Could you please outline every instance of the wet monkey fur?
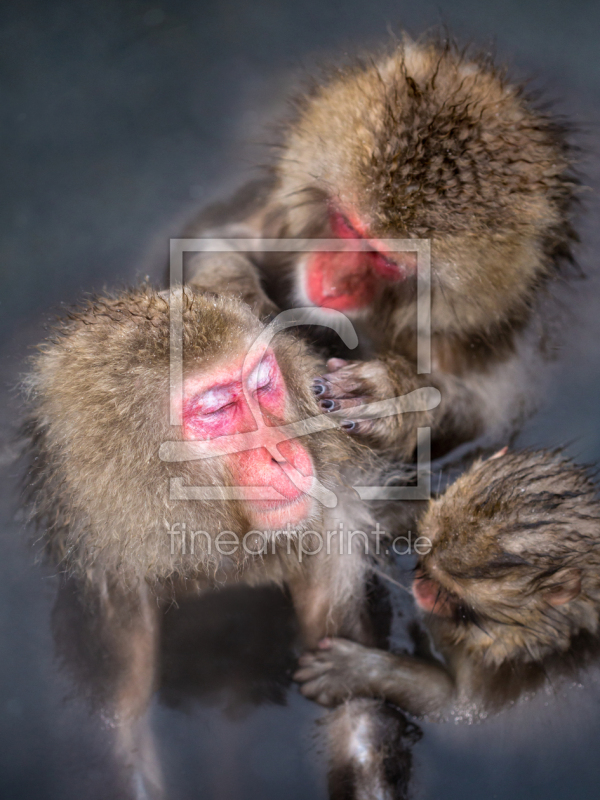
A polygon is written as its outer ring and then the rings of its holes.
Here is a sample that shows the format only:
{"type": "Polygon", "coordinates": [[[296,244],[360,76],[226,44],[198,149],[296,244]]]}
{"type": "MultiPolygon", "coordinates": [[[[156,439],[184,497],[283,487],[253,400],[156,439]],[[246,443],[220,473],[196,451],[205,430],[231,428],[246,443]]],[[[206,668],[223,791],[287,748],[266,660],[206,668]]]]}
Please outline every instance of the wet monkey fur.
{"type": "Polygon", "coordinates": [[[431,639],[442,660],[390,654],[339,639],[325,640],[315,653],[303,656],[296,676],[305,695],[329,705],[351,695],[385,698],[411,714],[441,716],[451,712],[471,717],[493,711],[561,676],[570,676],[600,653],[600,504],[596,488],[584,470],[555,452],[526,451],[503,454],[476,463],[439,498],[431,502],[419,525],[419,533],[432,541],[431,550],[418,561],[412,591],[431,639]]]}
{"type": "MultiPolygon", "coordinates": [[[[146,712],[156,685],[161,613],[175,600],[229,582],[286,584],[295,609],[304,647],[313,649],[324,635],[338,635],[374,644],[365,609],[367,563],[361,536],[340,554],[337,546],[320,548],[311,531],[344,530],[369,530],[373,519],[345,483],[341,470],[358,462],[355,444],[340,429],[278,440],[279,427],[311,417],[323,422],[310,382],[323,364],[302,340],[279,332],[257,358],[251,348],[265,327],[246,305],[231,297],[180,291],[183,328],[183,390],[170,391],[170,305],[164,297],[147,289],[94,299],[65,318],[39,350],[27,382],[31,412],[24,429],[31,449],[27,483],[32,516],[43,529],[47,552],[87,615],[100,683],[86,690],[100,698],[102,716],[114,727],[116,768],[121,771],[126,796],[163,797],[162,779],[146,712]],[[238,487],[237,500],[172,499],[169,478],[180,478],[184,487],[238,487]],[[328,508],[317,499],[321,490],[337,493],[338,506],[328,508]],[[219,450],[225,437],[237,435],[240,448],[219,450]],[[214,447],[209,458],[194,458],[194,446],[214,447]],[[184,455],[160,459],[163,443],[184,455]],[[217,546],[222,531],[235,533],[239,546],[233,548],[231,534],[217,546]],[[274,491],[274,497],[257,497],[255,488],[274,491]],[[300,553],[300,533],[309,537],[300,553]],[[176,424],[170,424],[170,408],[175,408],[176,424]],[[181,532],[188,531],[185,548],[181,532]]],[[[380,754],[382,741],[401,740],[406,722],[376,702],[361,699],[333,715],[332,776],[354,775],[362,787],[387,784],[380,755],[364,766],[352,748],[354,725],[361,724],[362,748],[380,754]]],[[[369,788],[357,789],[357,797],[369,798],[369,788]]]]}
{"type": "Polygon", "coordinates": [[[576,651],[596,641],[600,607],[598,503],[585,473],[552,453],[510,453],[477,464],[428,507],[419,529],[434,544],[415,577],[414,593],[443,662],[377,651],[365,607],[366,579],[370,566],[360,546],[299,557],[298,538],[276,535],[289,522],[293,531],[335,531],[337,520],[346,520],[345,531],[374,524],[368,512],[347,490],[345,474],[359,460],[372,469],[362,448],[338,429],[281,442],[280,459],[271,456],[273,430],[292,421],[320,416],[310,381],[322,363],[301,339],[286,333],[275,336],[260,362],[244,357],[264,326],[245,304],[232,298],[183,291],[183,387],[177,425],[170,425],[169,306],[162,296],[147,290],[95,299],[65,319],[37,354],[28,383],[31,411],[26,427],[31,453],[28,487],[33,516],[43,528],[47,551],[86,610],[101,681],[87,690],[99,696],[102,714],[114,731],[115,758],[128,797],[142,784],[147,797],[165,796],[160,768],[146,711],[157,684],[160,617],[172,601],[230,582],[287,584],[298,617],[305,653],[296,677],[304,694],[326,705],[340,704],[327,723],[332,797],[372,798],[375,788],[381,797],[394,798],[408,778],[407,721],[383,703],[385,698],[411,714],[440,714],[463,703],[492,709],[543,681],[549,669],[579,662],[576,651]],[[170,477],[183,477],[184,486],[238,486],[242,492],[236,501],[172,500],[169,494],[170,477]],[[267,532],[268,552],[230,551],[227,538],[221,555],[215,546],[219,531],[232,531],[240,537],[253,529],[267,532]],[[215,447],[215,458],[169,461],[159,459],[163,442],[192,447],[194,442],[215,447]],[[316,500],[312,476],[338,494],[339,507],[327,509],[316,500]],[[167,534],[185,522],[187,531],[205,531],[185,550],[167,534]],[[220,438],[234,434],[248,437],[248,451],[218,450],[220,438]],[[250,490],[256,486],[276,488],[280,499],[258,500],[250,490]],[[256,420],[248,413],[254,398],[266,424],[255,439],[256,420]]]}
{"type": "MultiPolygon", "coordinates": [[[[566,131],[486,58],[472,57],[448,43],[425,39],[417,42],[406,42],[330,73],[297,100],[296,110],[283,132],[281,148],[264,180],[248,185],[230,202],[207,209],[185,232],[184,236],[265,239],[275,238],[371,240],[371,252],[291,254],[229,253],[196,255],[187,266],[186,280],[213,290],[235,292],[263,314],[291,307],[315,306],[342,310],[357,327],[362,348],[352,361],[333,360],[315,388],[324,411],[343,409],[357,403],[405,394],[418,386],[437,386],[443,398],[431,417],[434,455],[441,455],[461,443],[482,437],[488,445],[503,444],[536,403],[531,387],[549,349],[544,324],[547,291],[553,279],[566,274],[575,235],[571,222],[576,186],[566,131]],[[387,238],[428,239],[431,243],[432,299],[432,373],[419,375],[416,368],[416,253],[391,253],[381,242],[387,238]]],[[[400,416],[374,420],[350,421],[346,430],[372,447],[406,458],[415,448],[415,438],[400,416]]]]}
{"type": "MultiPolygon", "coordinates": [[[[340,517],[369,526],[370,516],[345,488],[345,466],[372,469],[366,446],[404,460],[415,450],[414,414],[349,422],[345,432],[332,430],[287,441],[274,458],[272,430],[306,417],[405,394],[423,385],[440,388],[442,403],[431,415],[435,455],[478,437],[503,443],[533,404],[527,387],[544,351],[543,290],[569,261],[574,234],[570,223],[575,187],[565,132],[487,62],[459,54],[451,45],[410,43],[338,72],[303,96],[285,134],[281,154],[264,181],[247,186],[230,204],[207,210],[184,235],[250,238],[336,238],[343,241],[372,240],[371,252],[346,254],[213,254],[191,258],[185,278],[199,293],[183,292],[184,388],[177,427],[169,424],[169,307],[164,298],[146,289],[97,299],[65,319],[37,356],[28,384],[32,410],[26,427],[32,455],[28,481],[32,515],[43,528],[48,552],[87,603],[113,669],[104,679],[104,714],[114,722],[116,756],[131,787],[143,785],[146,797],[163,797],[162,781],[146,713],[155,685],[160,613],[173,599],[229,580],[288,585],[307,649],[328,637],[328,648],[304,659],[304,693],[328,704],[359,695],[336,710],[332,724],[333,775],[354,775],[357,797],[388,796],[382,762],[373,757],[365,766],[352,748],[359,727],[371,754],[403,733],[378,698],[387,697],[411,713],[439,713],[485,684],[490,658],[476,626],[457,621],[468,603],[483,617],[502,612],[515,572],[495,570],[489,608],[475,595],[463,595],[443,557],[454,550],[447,542],[424,561],[414,592],[424,611],[434,592],[443,612],[432,621],[448,663],[417,662],[371,649],[372,637],[364,612],[366,560],[358,548],[344,558],[298,557],[297,540],[275,535],[286,523],[300,531],[332,529],[340,517]],[[296,335],[279,334],[261,363],[245,364],[245,356],[265,317],[280,309],[310,305],[343,311],[357,327],[362,344],[356,360],[324,360],[296,335]],[[413,252],[390,254],[380,242],[386,238],[427,238],[432,246],[432,374],[416,372],[416,260],[413,252]],[[215,458],[172,462],[157,457],[164,441],[209,443],[227,435],[247,436],[252,447],[237,453],[215,451],[215,458]],[[241,536],[254,529],[269,531],[269,553],[215,556],[215,532],[229,530],[241,536]],[[168,479],[181,477],[184,486],[238,486],[241,494],[233,501],[172,500],[168,479]],[[315,497],[315,484],[340,493],[341,508],[324,509],[315,497]],[[205,531],[185,553],[168,531],[205,531]],[[278,499],[255,499],[251,489],[257,485],[274,489],[278,499]],[[262,443],[252,436],[256,405],[263,416],[262,443]],[[367,684],[364,659],[376,659],[376,682],[367,684]],[[334,673],[347,680],[342,698],[335,693],[334,673]]],[[[578,595],[577,541],[571,554],[556,551],[558,585],[546,585],[542,605],[565,621],[564,636],[541,647],[534,671],[556,648],[568,653],[580,616],[568,617],[569,609],[588,609],[583,572],[578,595]]],[[[486,495],[473,472],[430,508],[422,524],[437,530],[436,516],[463,486],[466,495],[486,495]]],[[[488,568],[487,551],[481,526],[471,528],[473,568],[488,568]]],[[[540,580],[533,551],[519,576],[540,580]]],[[[490,506],[490,527],[505,505],[490,506]]],[[[508,475],[501,490],[514,500],[508,475]]],[[[494,662],[490,668],[494,676],[505,667],[494,662]]],[[[559,492],[547,475],[548,493],[559,492]]],[[[468,514],[459,504],[451,513],[468,514]]]]}

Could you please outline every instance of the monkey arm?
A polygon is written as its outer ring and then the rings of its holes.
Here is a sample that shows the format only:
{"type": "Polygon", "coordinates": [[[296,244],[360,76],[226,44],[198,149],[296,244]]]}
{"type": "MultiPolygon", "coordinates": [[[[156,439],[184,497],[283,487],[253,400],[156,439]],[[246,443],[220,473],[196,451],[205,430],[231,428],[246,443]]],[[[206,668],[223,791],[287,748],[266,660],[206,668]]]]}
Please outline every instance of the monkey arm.
{"type": "MultiPolygon", "coordinates": [[[[476,440],[479,447],[497,447],[506,445],[528,416],[533,413],[543,396],[547,381],[546,364],[539,351],[539,337],[535,338],[535,331],[527,331],[515,340],[513,352],[507,357],[491,352],[484,362],[467,363],[466,369],[449,369],[434,365],[431,374],[418,376],[423,385],[435,386],[441,393],[440,406],[431,413],[433,438],[438,444],[436,449],[442,454],[461,444],[476,440]]],[[[458,358],[466,354],[458,353],[458,358]]]]}
{"type": "Polygon", "coordinates": [[[299,668],[293,678],[301,684],[302,694],[326,706],[335,705],[351,697],[367,697],[383,699],[389,701],[411,714],[418,716],[442,712],[450,706],[455,696],[455,684],[450,674],[440,662],[430,662],[404,655],[395,655],[384,651],[366,647],[344,639],[325,639],[314,652],[304,654],[299,661],[299,668]]]}
{"type": "Polygon", "coordinates": [[[348,552],[348,547],[343,555],[321,552],[309,557],[304,569],[297,569],[290,573],[288,584],[299,623],[303,646],[309,650],[315,649],[322,638],[328,636],[346,636],[370,646],[375,644],[373,634],[366,610],[365,578],[366,562],[362,552],[348,552]]]}
{"type": "Polygon", "coordinates": [[[483,357],[473,358],[467,346],[454,347],[450,363],[440,363],[434,345],[432,373],[417,374],[414,365],[400,354],[388,352],[373,360],[363,362],[332,359],[328,362],[329,372],[316,382],[315,389],[324,411],[330,412],[360,404],[403,395],[420,387],[434,387],[440,391],[441,401],[439,406],[427,414],[412,413],[375,420],[359,420],[351,427],[344,426],[351,435],[363,438],[371,447],[396,453],[403,457],[410,457],[416,444],[416,427],[431,425],[436,449],[442,454],[465,442],[480,440],[478,445],[489,447],[506,444],[522,422],[534,409],[545,384],[544,365],[534,331],[526,331],[515,340],[513,353],[501,356],[491,351],[483,357]]]}
{"type": "MultiPolygon", "coordinates": [[[[268,298],[262,287],[258,269],[248,256],[241,252],[225,252],[221,253],[197,253],[189,267],[190,276],[189,285],[196,290],[211,291],[220,294],[230,294],[238,297],[245,303],[250,306],[255,314],[261,318],[278,312],[277,306],[268,298]]],[[[231,229],[226,226],[213,234],[222,238],[234,238],[231,229]]],[[[240,229],[236,225],[235,232],[236,238],[241,235],[240,229]]]]}
{"type": "MultiPolygon", "coordinates": [[[[239,296],[260,318],[279,311],[277,307],[267,296],[261,283],[261,270],[249,253],[241,251],[222,252],[197,252],[186,266],[186,282],[195,289],[239,296]]],[[[189,238],[233,240],[242,239],[257,241],[261,238],[265,215],[268,211],[267,198],[271,183],[267,178],[250,182],[237,191],[229,201],[208,206],[184,231],[182,237],[189,238]]]]}

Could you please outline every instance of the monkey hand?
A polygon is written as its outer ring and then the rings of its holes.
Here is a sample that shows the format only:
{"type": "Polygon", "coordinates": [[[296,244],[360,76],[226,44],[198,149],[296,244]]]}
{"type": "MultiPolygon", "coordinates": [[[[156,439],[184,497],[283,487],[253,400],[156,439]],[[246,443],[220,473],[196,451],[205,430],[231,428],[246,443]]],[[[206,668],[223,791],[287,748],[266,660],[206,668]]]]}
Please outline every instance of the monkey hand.
{"type": "MultiPolygon", "coordinates": [[[[328,373],[316,379],[312,385],[322,411],[328,413],[404,395],[420,387],[414,370],[405,358],[365,361],[347,361],[336,357],[327,361],[328,373]]],[[[355,416],[342,422],[340,427],[376,449],[389,449],[408,457],[413,453],[416,445],[416,430],[419,425],[426,424],[419,414],[413,412],[371,419],[361,419],[355,416]]]]}
{"type": "Polygon", "coordinates": [[[416,716],[432,714],[438,715],[451,706],[455,693],[454,681],[444,665],[434,661],[426,661],[409,656],[366,647],[349,640],[338,638],[327,638],[320,642],[317,650],[304,654],[299,660],[299,668],[292,678],[301,684],[300,691],[306,697],[326,706],[339,704],[353,697],[362,697],[386,699],[405,711],[416,716]]]}
{"type": "Polygon", "coordinates": [[[328,638],[321,641],[317,650],[303,654],[298,661],[299,668],[293,676],[294,680],[301,684],[300,691],[306,697],[328,707],[336,705],[352,697],[359,696],[371,697],[370,678],[377,670],[377,660],[387,655],[381,651],[371,649],[349,640],[338,638],[328,638]]]}

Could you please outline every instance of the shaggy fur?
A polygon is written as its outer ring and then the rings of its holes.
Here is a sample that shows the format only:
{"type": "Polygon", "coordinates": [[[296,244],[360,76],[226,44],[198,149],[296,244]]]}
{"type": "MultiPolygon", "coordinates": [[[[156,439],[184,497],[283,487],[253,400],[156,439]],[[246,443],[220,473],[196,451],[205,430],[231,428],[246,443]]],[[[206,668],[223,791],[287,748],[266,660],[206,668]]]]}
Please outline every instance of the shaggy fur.
{"type": "Polygon", "coordinates": [[[384,698],[415,715],[440,715],[448,712],[471,719],[501,708],[521,696],[565,675],[572,676],[600,652],[600,506],[595,487],[584,470],[555,452],[522,452],[501,455],[474,465],[438,499],[433,501],[419,524],[419,535],[430,539],[431,549],[418,560],[415,592],[432,612],[422,613],[424,623],[443,662],[433,658],[430,648],[421,644],[415,656],[392,654],[340,639],[332,639],[328,647],[302,657],[296,679],[302,683],[301,692],[327,706],[353,696],[384,698]]]}
{"type": "MultiPolygon", "coordinates": [[[[537,107],[520,86],[513,84],[487,59],[469,56],[448,42],[426,41],[419,43],[407,41],[393,50],[337,72],[299,102],[299,111],[286,136],[284,150],[276,166],[277,183],[273,195],[281,207],[286,235],[302,236],[315,226],[314,203],[334,201],[356,210],[374,238],[431,238],[435,300],[433,326],[436,332],[467,334],[492,332],[507,319],[521,319],[539,282],[569,260],[574,233],[570,221],[575,185],[565,127],[537,107]]],[[[392,314],[397,333],[409,326],[392,314]]]]}
{"type": "Polygon", "coordinates": [[[439,621],[439,634],[444,646],[461,645],[471,658],[479,659],[485,666],[498,667],[503,661],[540,662],[549,654],[567,652],[580,632],[598,635],[600,607],[600,508],[595,487],[584,469],[563,458],[559,453],[526,451],[513,453],[477,464],[450,487],[442,498],[432,503],[420,527],[421,533],[433,540],[432,552],[421,561],[422,568],[461,600],[468,618],[459,626],[439,621]],[[566,604],[555,607],[547,602],[544,592],[560,585],[566,570],[580,572],[581,592],[566,604]]]}
{"type": "MultiPolygon", "coordinates": [[[[296,111],[283,130],[282,144],[264,186],[253,184],[227,204],[207,213],[188,229],[187,236],[330,237],[329,208],[351,209],[371,237],[425,238],[431,241],[432,311],[432,375],[416,375],[416,278],[384,285],[368,307],[350,315],[359,328],[362,348],[347,387],[330,385],[322,399],[341,400],[356,395],[351,386],[360,382],[362,393],[373,400],[384,399],[390,387],[403,393],[419,385],[438,387],[443,400],[432,416],[434,451],[437,456],[468,440],[483,436],[489,446],[503,445],[538,403],[544,361],[550,356],[548,320],[557,318],[545,289],[554,277],[568,275],[576,236],[572,224],[577,188],[567,128],[489,61],[437,39],[406,40],[341,69],[331,69],[296,100],[296,111]],[[389,372],[389,380],[373,380],[366,359],[376,360],[389,372]]],[[[304,254],[256,254],[248,259],[237,253],[227,257],[227,285],[219,281],[213,256],[197,256],[189,272],[192,282],[220,291],[237,291],[262,312],[309,304],[303,281],[304,254]]],[[[353,431],[371,445],[402,457],[415,444],[412,430],[376,419],[353,431]]]]}
{"type": "MultiPolygon", "coordinates": [[[[160,296],[149,290],[94,299],[62,321],[34,359],[28,384],[31,412],[25,428],[30,444],[28,491],[33,517],[45,530],[45,538],[52,560],[78,575],[107,573],[130,588],[144,578],[152,583],[181,578],[202,578],[221,569],[221,575],[236,579],[243,571],[249,580],[272,579],[282,583],[288,571],[302,570],[293,541],[288,555],[285,543],[264,559],[249,556],[240,548],[237,556],[225,557],[209,552],[206,536],[195,538],[194,556],[178,547],[172,556],[168,528],[185,523],[188,532],[203,530],[213,537],[225,529],[243,536],[250,528],[241,503],[212,501],[180,501],[169,499],[169,477],[182,477],[184,486],[227,485],[230,480],[217,459],[167,464],[158,458],[161,443],[181,438],[180,428],[169,426],[169,304],[160,296]]],[[[187,293],[183,293],[183,335],[184,373],[205,368],[245,351],[263,327],[246,306],[230,298],[187,293]]],[[[279,334],[272,343],[292,400],[289,421],[319,414],[307,377],[317,372],[318,363],[302,341],[279,334]]],[[[338,470],[353,452],[345,437],[334,431],[304,439],[321,479],[345,496],[338,470]]],[[[346,596],[361,578],[364,564],[359,557],[338,586],[331,590],[335,596],[346,596]]],[[[365,514],[351,498],[327,515],[331,525],[334,517],[352,513],[362,522],[365,514]]],[[[305,522],[304,528],[320,530],[324,522],[323,514],[305,522]]],[[[318,567],[325,581],[329,566],[326,558],[318,567]]]]}

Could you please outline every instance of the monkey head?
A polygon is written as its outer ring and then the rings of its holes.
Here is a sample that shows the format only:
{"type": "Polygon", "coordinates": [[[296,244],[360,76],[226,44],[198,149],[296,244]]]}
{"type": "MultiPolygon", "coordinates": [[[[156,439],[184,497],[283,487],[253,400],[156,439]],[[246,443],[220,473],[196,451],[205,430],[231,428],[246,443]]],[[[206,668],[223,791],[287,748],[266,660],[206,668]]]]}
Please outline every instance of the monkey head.
{"type": "Polygon", "coordinates": [[[242,536],[249,531],[300,531],[318,526],[322,511],[315,488],[334,481],[333,464],[339,464],[348,454],[345,438],[335,431],[321,431],[317,448],[311,436],[285,435],[282,426],[319,415],[310,383],[319,365],[304,343],[282,333],[254,354],[252,348],[264,327],[244,304],[232,298],[181,291],[183,381],[170,387],[170,321],[168,300],[148,289],[94,300],[62,322],[35,359],[30,382],[33,409],[28,430],[34,456],[29,477],[35,517],[46,524],[49,544],[68,565],[85,570],[95,565],[148,578],[207,571],[206,537],[196,538],[196,559],[170,553],[167,530],[205,531],[211,538],[225,530],[242,536]],[[174,497],[169,485],[173,478],[192,492],[188,500],[174,497]],[[193,487],[209,488],[212,499],[203,500],[193,487]],[[167,455],[173,448],[181,453],[172,459],[167,455]]]}
{"type": "Polygon", "coordinates": [[[416,253],[390,253],[381,240],[388,238],[424,238],[432,241],[433,332],[449,333],[487,330],[523,314],[535,288],[568,251],[572,233],[568,218],[574,187],[564,132],[486,59],[468,57],[449,44],[406,42],[389,53],[338,71],[299,100],[296,119],[289,125],[281,158],[277,161],[275,199],[281,211],[285,236],[373,240],[370,253],[313,253],[302,258],[297,265],[295,304],[330,307],[388,325],[385,309],[403,307],[402,324],[411,325],[414,317],[407,313],[416,294],[416,253]]]}
{"type": "Polygon", "coordinates": [[[526,451],[499,455],[484,462],[479,461],[430,506],[420,526],[420,533],[431,541],[431,551],[419,560],[412,593],[434,631],[449,645],[462,644],[470,654],[491,667],[512,659],[522,662],[542,660],[546,655],[568,651],[574,636],[584,631],[597,636],[600,610],[600,511],[595,488],[584,471],[556,453],[526,451]]]}

